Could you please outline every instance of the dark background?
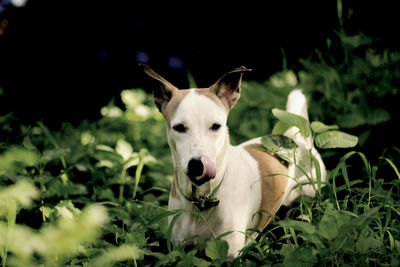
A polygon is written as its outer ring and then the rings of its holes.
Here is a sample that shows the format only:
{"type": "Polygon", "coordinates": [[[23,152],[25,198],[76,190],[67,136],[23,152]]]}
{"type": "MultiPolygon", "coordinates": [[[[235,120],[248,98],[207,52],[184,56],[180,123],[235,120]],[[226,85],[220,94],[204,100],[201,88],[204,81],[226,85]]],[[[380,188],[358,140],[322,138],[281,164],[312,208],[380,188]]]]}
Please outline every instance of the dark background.
{"type": "MultiPolygon", "coordinates": [[[[3,23],[3,32],[0,36],[0,88],[4,88],[0,100],[0,115],[13,111],[17,117],[29,123],[43,118],[47,124],[57,125],[64,121],[76,123],[85,118],[95,119],[100,116],[100,108],[108,103],[114,96],[117,101],[121,89],[145,86],[143,76],[136,63],[140,61],[147,63],[178,87],[184,88],[188,87],[187,70],[191,72],[200,87],[209,86],[223,73],[241,65],[254,69],[245,79],[265,80],[273,73],[282,69],[284,51],[288,67],[296,70],[299,66],[298,59],[310,57],[317,47],[323,51],[327,38],[334,38],[334,31],[340,28],[337,12],[337,1],[265,1],[256,5],[245,1],[218,6],[214,4],[207,5],[188,1],[180,5],[160,4],[156,2],[140,4],[136,1],[49,1],[30,0],[24,7],[15,7],[3,0],[3,10],[0,14],[0,19],[3,23]]],[[[394,1],[382,1],[371,3],[364,1],[343,1],[343,18],[346,31],[350,34],[361,32],[373,37],[378,47],[398,49],[400,43],[398,34],[399,18],[394,1]]]]}

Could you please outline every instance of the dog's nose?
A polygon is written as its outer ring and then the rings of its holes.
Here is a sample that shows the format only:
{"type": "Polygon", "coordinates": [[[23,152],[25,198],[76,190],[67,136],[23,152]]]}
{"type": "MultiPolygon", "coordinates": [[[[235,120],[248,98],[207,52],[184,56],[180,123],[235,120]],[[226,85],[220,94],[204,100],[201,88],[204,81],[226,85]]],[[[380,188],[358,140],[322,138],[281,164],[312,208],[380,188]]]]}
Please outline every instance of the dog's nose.
{"type": "Polygon", "coordinates": [[[198,176],[201,176],[203,172],[204,166],[203,168],[203,164],[200,159],[201,158],[193,158],[195,159],[191,159],[188,164],[188,176],[192,178],[194,178],[198,176]]]}
{"type": "Polygon", "coordinates": [[[197,185],[201,185],[207,182],[211,179],[215,178],[216,172],[216,167],[212,160],[207,156],[203,156],[199,158],[194,158],[189,161],[188,166],[188,175],[191,181],[197,185]]]}

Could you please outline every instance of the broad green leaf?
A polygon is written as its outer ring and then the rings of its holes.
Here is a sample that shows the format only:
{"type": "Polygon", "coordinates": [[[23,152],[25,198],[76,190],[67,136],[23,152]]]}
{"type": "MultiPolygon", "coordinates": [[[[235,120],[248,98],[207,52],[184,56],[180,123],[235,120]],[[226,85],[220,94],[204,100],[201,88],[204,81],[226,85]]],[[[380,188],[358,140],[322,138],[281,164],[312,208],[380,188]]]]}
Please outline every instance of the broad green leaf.
{"type": "Polygon", "coordinates": [[[303,266],[305,267],[310,266],[310,267],[315,265],[318,261],[318,259],[315,252],[314,252],[312,247],[308,246],[306,247],[300,247],[290,251],[285,257],[284,260],[284,266],[303,266]]]}
{"type": "Polygon", "coordinates": [[[317,135],[315,139],[315,143],[318,147],[323,149],[336,148],[348,148],[356,146],[358,142],[358,138],[355,136],[339,131],[329,131],[317,135]]]}
{"type": "Polygon", "coordinates": [[[48,149],[44,150],[40,159],[42,163],[43,162],[46,163],[53,160],[58,159],[65,156],[71,152],[70,148],[56,148],[52,149],[48,149]]]}
{"type": "Polygon", "coordinates": [[[174,250],[162,257],[160,257],[160,259],[157,265],[155,266],[174,266],[173,263],[176,263],[179,258],[181,257],[181,253],[177,250],[174,250]]]}
{"type": "Polygon", "coordinates": [[[318,225],[318,234],[330,241],[336,238],[340,230],[340,228],[344,223],[348,221],[348,217],[343,215],[339,211],[334,209],[332,203],[328,203],[323,216],[321,220],[318,225]]]}
{"type": "Polygon", "coordinates": [[[86,145],[88,145],[94,143],[96,139],[91,133],[90,131],[86,131],[82,133],[81,134],[81,144],[85,146],[86,145]]]}
{"type": "Polygon", "coordinates": [[[123,111],[118,107],[114,106],[107,106],[102,108],[101,109],[101,115],[105,117],[112,118],[118,118],[122,116],[123,115],[123,111]]]}
{"type": "Polygon", "coordinates": [[[146,93],[142,90],[123,90],[121,93],[121,99],[126,106],[130,109],[133,109],[144,102],[146,98],[146,93]]]}
{"type": "Polygon", "coordinates": [[[318,134],[321,133],[325,132],[329,130],[337,130],[340,128],[336,125],[327,125],[319,121],[313,121],[311,124],[311,128],[314,132],[318,134]]]}
{"type": "Polygon", "coordinates": [[[312,234],[316,233],[316,230],[314,226],[309,223],[304,222],[300,221],[293,220],[287,219],[288,220],[283,220],[278,222],[278,224],[284,227],[291,227],[296,230],[300,231],[304,233],[312,235],[312,234]]]}
{"type": "Polygon", "coordinates": [[[354,246],[354,241],[352,238],[352,233],[356,232],[360,233],[365,231],[370,223],[378,218],[379,210],[380,207],[376,207],[369,210],[363,214],[355,218],[353,218],[347,222],[343,224],[336,238],[332,244],[331,248],[335,251],[339,251],[347,249],[354,246]]]}
{"type": "Polygon", "coordinates": [[[23,142],[24,147],[30,150],[37,150],[35,146],[33,145],[29,136],[30,135],[28,135],[24,137],[23,142]]]}
{"type": "Polygon", "coordinates": [[[39,191],[33,184],[30,180],[21,180],[14,184],[0,189],[0,215],[3,215],[2,212],[6,211],[7,203],[9,201],[14,200],[23,207],[27,208],[31,206],[34,200],[39,197],[39,191]]]}
{"type": "Polygon", "coordinates": [[[375,250],[383,245],[382,241],[380,241],[372,237],[361,237],[357,240],[356,245],[357,251],[358,251],[363,254],[366,254],[372,250],[375,250]]]}
{"type": "Polygon", "coordinates": [[[390,120],[391,118],[390,114],[386,110],[382,109],[375,109],[368,115],[368,119],[367,121],[368,125],[375,125],[383,123],[390,120]]]}
{"type": "Polygon", "coordinates": [[[96,149],[102,151],[111,152],[115,153],[114,149],[111,147],[106,145],[100,144],[98,145],[96,145],[96,149]]]}
{"type": "Polygon", "coordinates": [[[131,144],[126,141],[122,139],[119,139],[117,142],[116,149],[115,149],[118,154],[121,155],[125,162],[126,161],[131,157],[133,152],[133,148],[132,148],[131,144]]]}
{"type": "Polygon", "coordinates": [[[273,135],[267,135],[262,137],[261,140],[262,143],[267,150],[277,155],[282,158],[287,160],[293,158],[295,149],[299,146],[294,142],[294,141],[287,137],[283,135],[277,135],[271,134],[273,135]]]}
{"type": "Polygon", "coordinates": [[[292,126],[294,126],[298,128],[303,136],[306,137],[310,136],[310,131],[309,122],[303,117],[283,110],[277,109],[276,108],[271,110],[274,116],[287,125],[292,126]]]}
{"type": "Polygon", "coordinates": [[[33,166],[37,163],[39,158],[38,154],[34,151],[19,147],[14,147],[5,152],[1,154],[0,155],[0,174],[2,171],[15,172],[27,166],[33,166]]]}
{"type": "Polygon", "coordinates": [[[113,266],[114,263],[128,260],[132,260],[134,261],[143,259],[144,255],[143,251],[140,249],[135,245],[124,244],[119,247],[114,247],[109,249],[102,255],[92,260],[89,266],[113,266]]]}
{"type": "MultiPolygon", "coordinates": [[[[112,147],[105,145],[99,144],[101,145],[96,145],[96,150],[100,151],[103,157],[105,157],[104,161],[105,160],[112,162],[113,161],[123,161],[123,157],[115,151],[112,147]]],[[[104,163],[106,164],[101,164],[101,166],[109,167],[113,167],[108,163],[104,163]]],[[[103,160],[99,160],[100,162],[103,160]]],[[[113,165],[112,163],[111,165],[113,165]]]]}
{"type": "Polygon", "coordinates": [[[281,121],[278,121],[274,126],[272,132],[272,134],[281,135],[283,135],[291,126],[281,121]]]}
{"type": "Polygon", "coordinates": [[[338,121],[340,127],[345,128],[349,128],[349,129],[358,127],[359,126],[364,125],[367,123],[367,119],[365,115],[361,112],[357,110],[355,110],[350,113],[349,113],[342,115],[338,121]]]}
{"type": "Polygon", "coordinates": [[[206,249],[205,250],[206,256],[213,260],[222,260],[222,263],[226,259],[229,247],[228,243],[224,240],[220,239],[213,239],[209,241],[208,241],[206,245],[206,249]]]}

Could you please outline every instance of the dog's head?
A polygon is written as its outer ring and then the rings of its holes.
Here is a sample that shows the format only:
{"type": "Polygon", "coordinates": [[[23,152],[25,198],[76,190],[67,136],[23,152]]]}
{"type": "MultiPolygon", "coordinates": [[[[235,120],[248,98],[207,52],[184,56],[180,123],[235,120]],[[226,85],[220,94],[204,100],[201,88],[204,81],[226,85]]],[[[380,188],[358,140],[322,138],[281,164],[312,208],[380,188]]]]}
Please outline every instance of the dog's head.
{"type": "Polygon", "coordinates": [[[243,66],[223,75],[218,81],[208,88],[200,89],[192,89],[180,90],[155,72],[146,65],[142,64],[141,65],[145,73],[150,76],[153,83],[154,101],[156,105],[167,121],[168,129],[168,137],[174,160],[175,167],[181,169],[190,179],[195,185],[202,185],[211,179],[215,178],[217,171],[221,155],[225,149],[229,144],[228,129],[226,124],[229,111],[240,98],[242,72],[251,71],[243,66]]]}

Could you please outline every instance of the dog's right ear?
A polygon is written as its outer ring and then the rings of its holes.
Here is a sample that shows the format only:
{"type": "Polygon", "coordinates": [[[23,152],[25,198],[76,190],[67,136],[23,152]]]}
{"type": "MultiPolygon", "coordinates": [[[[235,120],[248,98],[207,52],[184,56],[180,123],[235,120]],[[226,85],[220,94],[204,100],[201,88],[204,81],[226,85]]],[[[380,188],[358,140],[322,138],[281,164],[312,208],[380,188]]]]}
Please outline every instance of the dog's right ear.
{"type": "Polygon", "coordinates": [[[242,73],[251,71],[252,70],[247,68],[242,66],[237,68],[232,71],[225,74],[215,83],[209,89],[216,94],[221,100],[228,109],[231,109],[236,103],[240,97],[241,89],[242,73]]]}
{"type": "Polygon", "coordinates": [[[142,63],[139,63],[139,65],[147,75],[151,78],[152,78],[151,81],[153,85],[154,102],[156,105],[160,112],[164,113],[166,107],[172,96],[174,92],[180,90],[177,88],[161,76],[158,74],[147,65],[142,63]]]}

